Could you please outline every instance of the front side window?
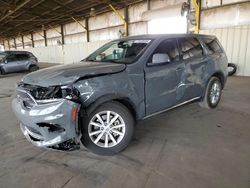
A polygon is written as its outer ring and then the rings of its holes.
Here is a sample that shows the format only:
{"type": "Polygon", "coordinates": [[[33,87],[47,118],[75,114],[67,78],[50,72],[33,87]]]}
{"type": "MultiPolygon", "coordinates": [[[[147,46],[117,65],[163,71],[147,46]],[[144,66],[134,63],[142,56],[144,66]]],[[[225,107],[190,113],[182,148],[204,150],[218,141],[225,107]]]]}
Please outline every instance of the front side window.
{"type": "Polygon", "coordinates": [[[154,54],[155,55],[159,54],[164,57],[164,55],[168,55],[167,56],[169,59],[168,63],[169,62],[179,61],[179,57],[180,57],[177,45],[177,41],[174,39],[168,39],[166,40],[161,43],[160,44],[155,50],[152,55],[149,61],[149,63],[153,63],[154,54]]]}
{"type": "Polygon", "coordinates": [[[0,53],[0,60],[1,60],[6,57],[6,54],[4,53],[0,53]]]}
{"type": "Polygon", "coordinates": [[[207,46],[210,53],[212,54],[218,52],[216,53],[221,53],[223,52],[219,44],[218,45],[218,40],[215,38],[204,38],[203,40],[206,45],[207,46]]]}
{"type": "Polygon", "coordinates": [[[189,38],[182,38],[178,39],[179,41],[180,47],[183,57],[183,59],[187,59],[195,57],[201,57],[203,54],[203,49],[200,43],[197,38],[191,37],[187,37],[189,38]]]}
{"type": "Polygon", "coordinates": [[[7,61],[10,62],[18,61],[18,59],[16,55],[14,54],[12,54],[7,57],[7,61]]]}
{"type": "Polygon", "coordinates": [[[144,40],[138,39],[140,40],[133,40],[119,41],[111,42],[105,45],[101,48],[96,51],[87,58],[86,61],[90,61],[107,62],[124,63],[128,64],[134,62],[139,55],[143,52],[146,47],[151,41],[152,40],[144,40]]]}

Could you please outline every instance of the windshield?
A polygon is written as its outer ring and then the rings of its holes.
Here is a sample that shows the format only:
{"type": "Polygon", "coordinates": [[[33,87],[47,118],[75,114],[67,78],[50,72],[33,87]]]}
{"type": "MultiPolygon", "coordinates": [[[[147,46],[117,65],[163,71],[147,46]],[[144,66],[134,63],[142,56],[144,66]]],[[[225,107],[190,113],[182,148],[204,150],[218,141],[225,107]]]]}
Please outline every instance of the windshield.
{"type": "Polygon", "coordinates": [[[136,60],[136,59],[142,52],[145,48],[151,41],[151,40],[125,40],[121,41],[117,41],[111,42],[105,45],[96,51],[87,58],[86,61],[90,61],[107,62],[126,63],[127,64],[131,63],[136,60]]]}
{"type": "Polygon", "coordinates": [[[7,55],[5,53],[0,53],[0,60],[1,60],[7,55]]]}

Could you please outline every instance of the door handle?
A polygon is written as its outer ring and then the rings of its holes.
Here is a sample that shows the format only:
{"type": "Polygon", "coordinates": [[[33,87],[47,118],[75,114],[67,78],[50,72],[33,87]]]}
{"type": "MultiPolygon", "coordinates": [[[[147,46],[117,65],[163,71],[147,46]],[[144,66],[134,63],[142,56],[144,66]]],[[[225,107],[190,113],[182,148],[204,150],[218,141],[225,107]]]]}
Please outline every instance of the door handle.
{"type": "Polygon", "coordinates": [[[176,70],[177,72],[183,70],[185,68],[181,67],[178,67],[176,70]]]}

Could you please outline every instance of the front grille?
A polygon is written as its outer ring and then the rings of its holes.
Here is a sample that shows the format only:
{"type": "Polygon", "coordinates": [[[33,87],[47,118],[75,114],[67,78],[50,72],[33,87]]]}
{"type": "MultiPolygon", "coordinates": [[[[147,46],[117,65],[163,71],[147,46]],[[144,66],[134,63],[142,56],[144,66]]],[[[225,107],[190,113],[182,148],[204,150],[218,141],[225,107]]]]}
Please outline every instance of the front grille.
{"type": "Polygon", "coordinates": [[[36,103],[34,99],[29,92],[22,88],[18,88],[17,91],[17,98],[19,102],[23,103],[23,104],[25,107],[30,109],[31,108],[35,105],[36,105],[36,103]]]}

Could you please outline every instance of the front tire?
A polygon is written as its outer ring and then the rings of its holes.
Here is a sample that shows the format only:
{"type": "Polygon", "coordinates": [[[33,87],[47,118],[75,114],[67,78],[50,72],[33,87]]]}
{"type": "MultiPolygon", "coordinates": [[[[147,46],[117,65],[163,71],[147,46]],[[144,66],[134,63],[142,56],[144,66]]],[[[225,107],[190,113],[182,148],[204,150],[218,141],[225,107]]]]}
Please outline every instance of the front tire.
{"type": "Polygon", "coordinates": [[[5,71],[4,70],[0,68],[0,75],[5,75],[5,71]]]}
{"type": "Polygon", "coordinates": [[[102,155],[113,155],[118,153],[125,149],[133,138],[134,130],[134,119],[132,115],[128,109],[123,105],[117,102],[109,102],[103,104],[95,110],[88,115],[83,122],[82,129],[82,136],[81,140],[84,146],[86,147],[94,153],[102,155]]]}
{"type": "Polygon", "coordinates": [[[222,92],[222,85],[220,79],[217,77],[211,77],[207,85],[206,91],[202,101],[199,103],[201,107],[204,107],[209,109],[217,107],[218,104],[220,100],[222,92]]]}

